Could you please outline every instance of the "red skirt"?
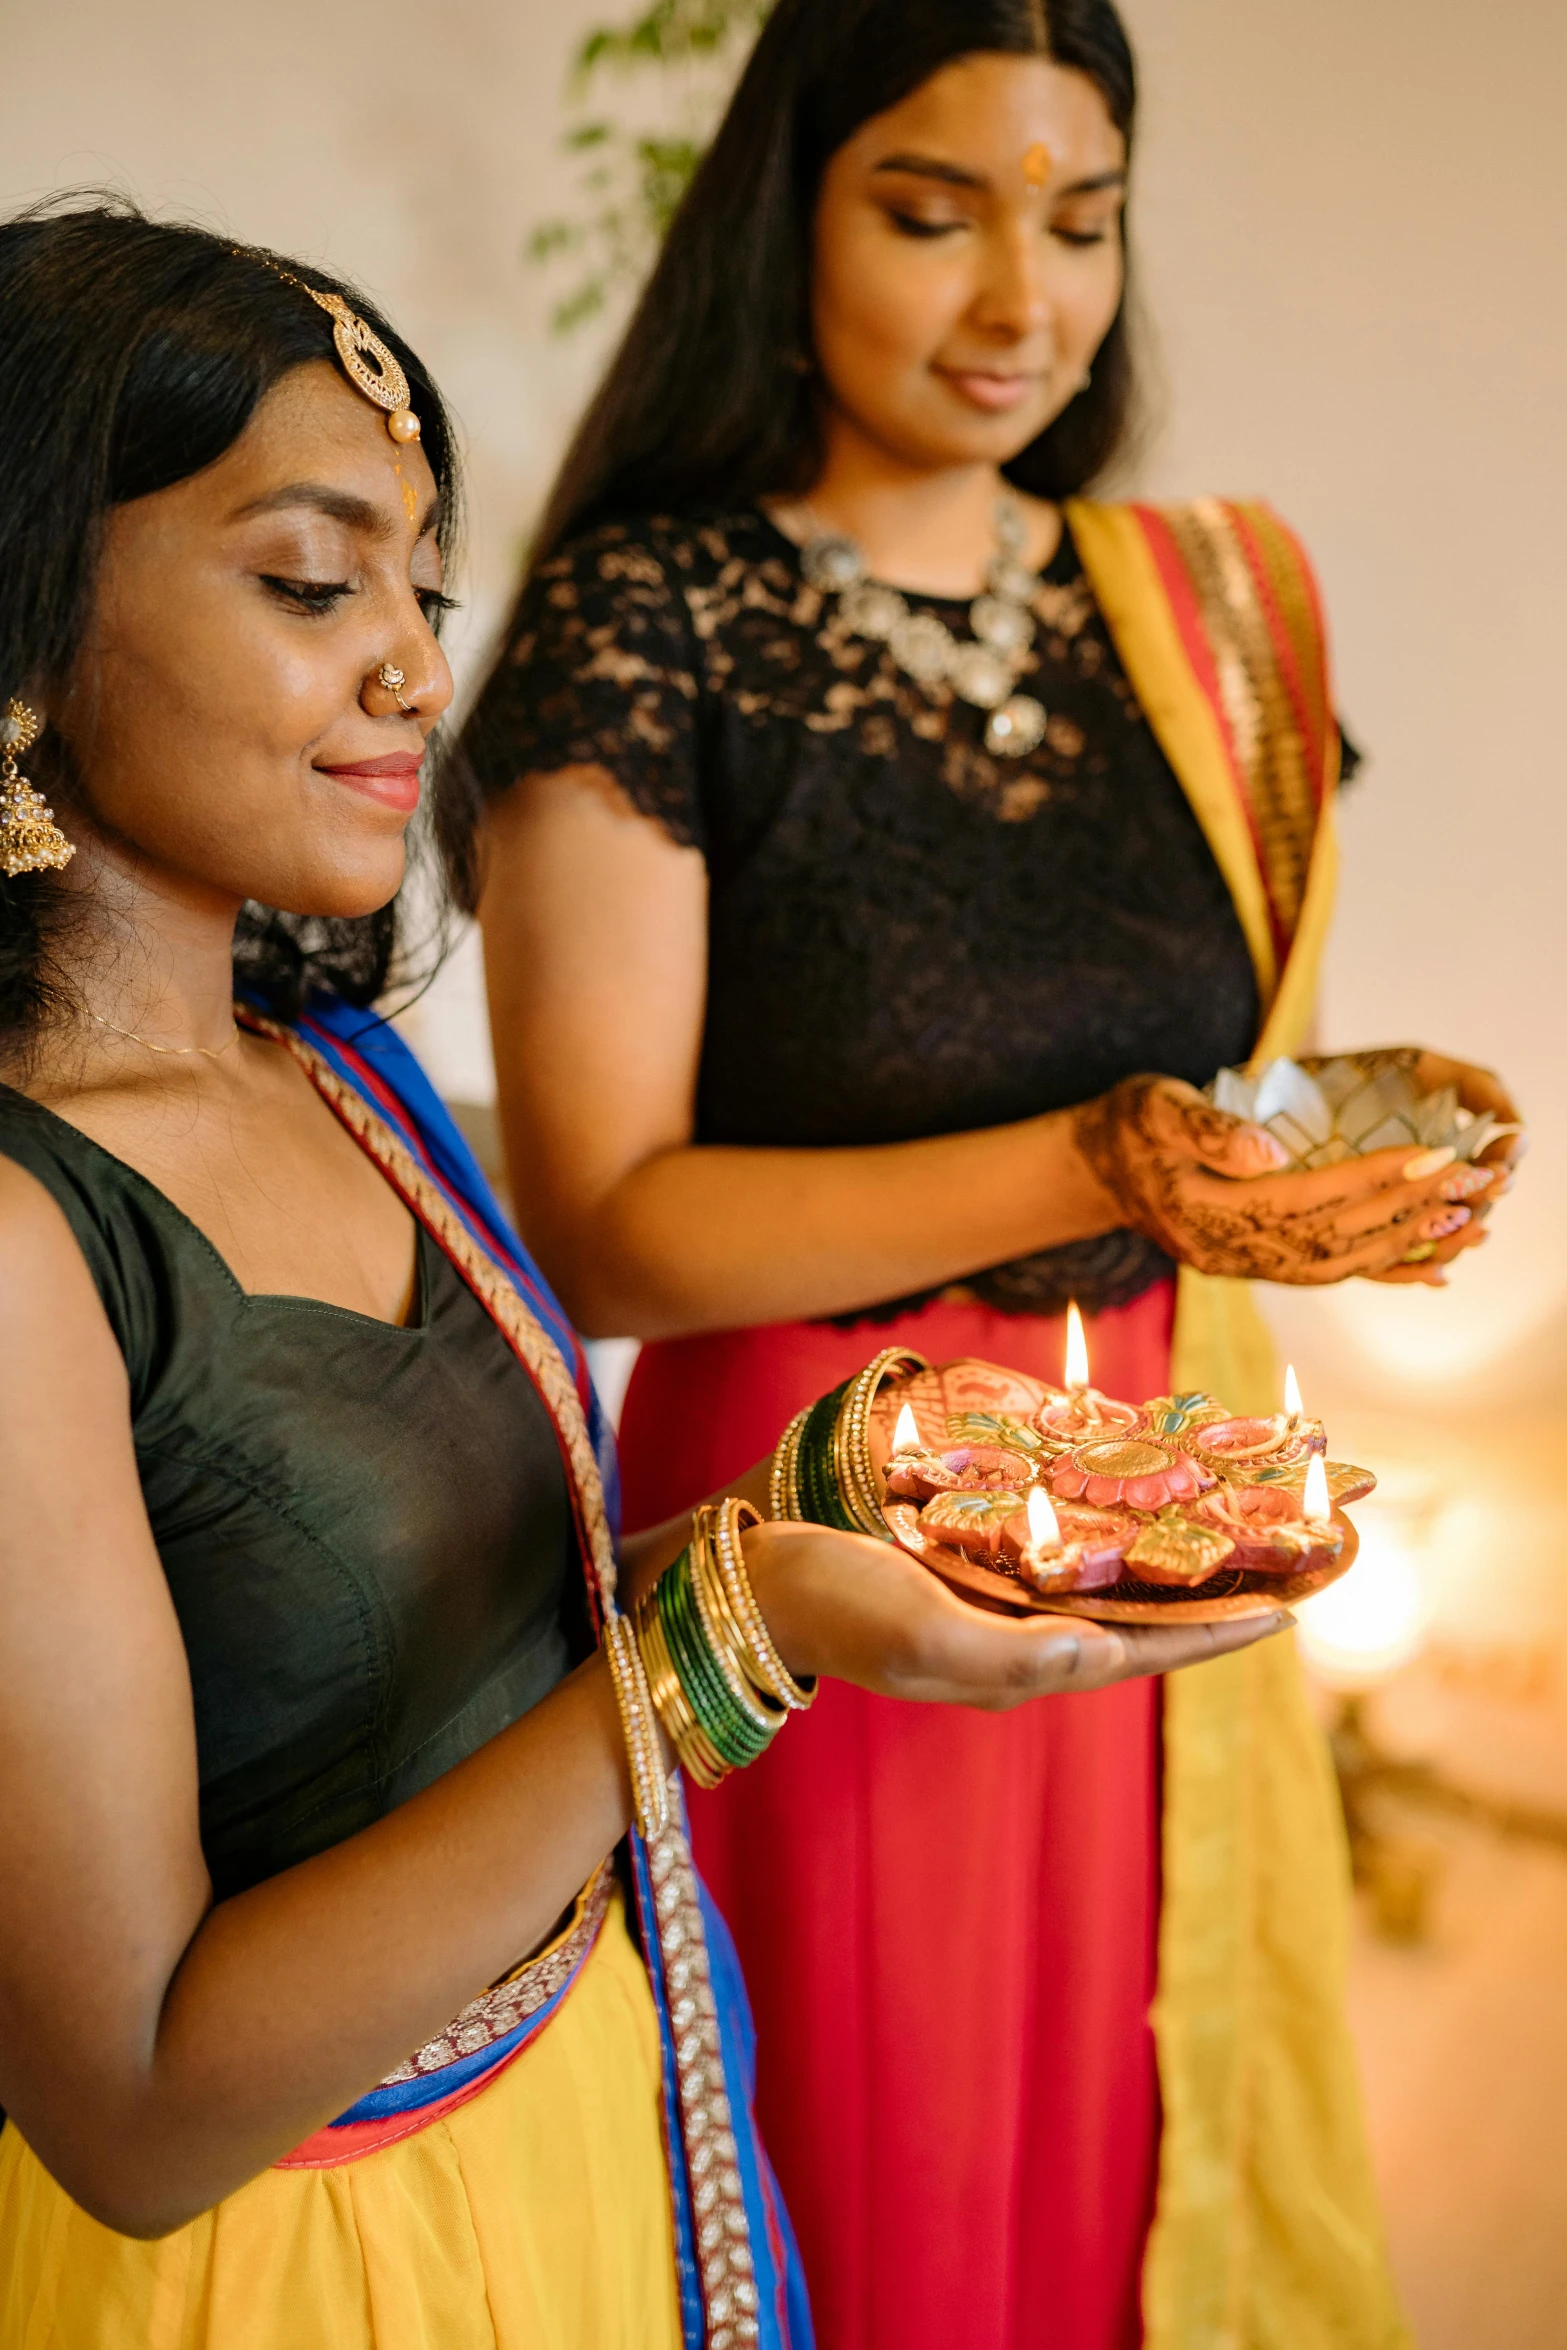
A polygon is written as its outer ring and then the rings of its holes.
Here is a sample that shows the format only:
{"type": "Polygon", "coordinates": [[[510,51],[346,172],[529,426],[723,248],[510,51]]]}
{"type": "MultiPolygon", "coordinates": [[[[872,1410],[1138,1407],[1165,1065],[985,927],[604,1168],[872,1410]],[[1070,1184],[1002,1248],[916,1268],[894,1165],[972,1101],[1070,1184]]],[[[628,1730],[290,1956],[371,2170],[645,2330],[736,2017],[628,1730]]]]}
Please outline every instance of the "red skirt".
{"type": "MultiPolygon", "coordinates": [[[[757,1765],[691,1805],[697,1859],[738,1941],[758,2025],[760,2122],[801,2242],[822,2350],[1126,2350],[1140,2341],[1139,2278],[1155,2185],[1159,2108],[1151,2028],[1158,1907],[1159,1685],[1145,1681],[1041,1701],[1005,1715],[899,1703],[834,1682],[757,1765]]],[[[630,1528],[672,1515],[769,1452],[792,1412],[851,1373],[883,1344],[909,1343],[935,1361],[971,1354],[1054,1379],[1062,1371],[1063,1323],[941,1302],[886,1326],[781,1325],[652,1344],[641,1353],[626,1400],[621,1453],[630,1528]]],[[[1138,1400],[1167,1384],[1173,1293],[1166,1284],[1089,1325],[1094,1384],[1138,1400]]]]}

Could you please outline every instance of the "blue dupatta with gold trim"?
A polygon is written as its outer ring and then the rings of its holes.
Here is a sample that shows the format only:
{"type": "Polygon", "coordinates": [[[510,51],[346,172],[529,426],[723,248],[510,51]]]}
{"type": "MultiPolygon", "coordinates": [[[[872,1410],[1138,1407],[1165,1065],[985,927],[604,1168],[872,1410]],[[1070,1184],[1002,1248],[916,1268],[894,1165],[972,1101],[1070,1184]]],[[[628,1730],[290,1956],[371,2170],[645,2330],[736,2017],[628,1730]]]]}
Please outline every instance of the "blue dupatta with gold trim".
{"type": "MultiPolygon", "coordinates": [[[[798,2254],[754,2117],[754,2036],[737,1958],[727,1929],[695,1876],[677,1804],[670,1829],[651,1844],[633,1830],[629,1844],[640,1938],[659,2018],[663,2055],[664,2125],[683,2330],[687,2350],[811,2350],[813,2336],[798,2254]]],[[[379,1015],[318,996],[298,1022],[283,1028],[255,1004],[244,1017],[293,1052],[324,1098],[401,1195],[494,1319],[549,1411],[565,1464],[595,1622],[612,1599],[620,1495],[613,1434],[594,1390],[582,1346],[547,1284],[507,1222],[477,1162],[411,1051],[379,1015]]],[[[392,2102],[412,2127],[469,2083],[460,2064],[401,2086],[392,2102]]],[[[339,2118],[347,2140],[379,2115],[389,2095],[383,2088],[339,2118]]],[[[501,2062],[541,2029],[570,1985],[492,2053],[501,2062]]]]}

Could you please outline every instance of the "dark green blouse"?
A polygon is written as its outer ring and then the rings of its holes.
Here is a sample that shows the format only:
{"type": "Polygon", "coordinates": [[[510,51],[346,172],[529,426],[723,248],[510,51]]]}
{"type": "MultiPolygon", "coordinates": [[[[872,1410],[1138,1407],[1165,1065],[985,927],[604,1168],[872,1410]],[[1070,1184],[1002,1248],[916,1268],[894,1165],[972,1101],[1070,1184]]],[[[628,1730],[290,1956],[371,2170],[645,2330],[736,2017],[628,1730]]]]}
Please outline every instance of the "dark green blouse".
{"type": "Polygon", "coordinates": [[[227,1896],[339,1842],[421,1789],[537,1703],[585,1650],[587,1636],[568,1491],[553,1428],[528,1376],[439,1248],[420,1231],[416,1313],[401,1329],[312,1299],[244,1293],[210,1242],[154,1185],[69,1125],[12,1090],[0,1086],[0,1151],[36,1177],[59,1203],[80,1245],[128,1368],[136,1455],[146,1507],[184,1638],[194,1692],[203,1844],[217,1895],[227,1896]]]}

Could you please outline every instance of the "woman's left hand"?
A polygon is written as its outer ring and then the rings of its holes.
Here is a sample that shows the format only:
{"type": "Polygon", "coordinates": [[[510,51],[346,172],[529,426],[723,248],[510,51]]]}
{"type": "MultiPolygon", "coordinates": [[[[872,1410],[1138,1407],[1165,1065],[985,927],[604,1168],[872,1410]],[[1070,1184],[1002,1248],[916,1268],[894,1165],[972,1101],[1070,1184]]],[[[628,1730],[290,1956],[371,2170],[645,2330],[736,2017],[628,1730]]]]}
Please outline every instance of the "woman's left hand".
{"type": "MultiPolygon", "coordinates": [[[[1511,1188],[1513,1173],[1529,1147],[1526,1131],[1495,1137],[1479,1155],[1476,1162],[1499,1170],[1489,1190],[1471,1206],[1471,1220],[1447,1239],[1426,1245],[1418,1258],[1365,1278],[1396,1285],[1446,1286],[1445,1266],[1463,1252],[1481,1246],[1489,1236],[1485,1224],[1495,1202],[1511,1188]]],[[[1356,1056],[1370,1065],[1397,1066],[1407,1071],[1422,1095],[1452,1086],[1462,1107],[1478,1115],[1488,1112],[1502,1124],[1523,1126],[1522,1115],[1499,1076],[1493,1071],[1419,1047],[1403,1045],[1356,1056]]],[[[1334,1056],[1300,1056],[1300,1066],[1312,1073],[1334,1056]]]]}

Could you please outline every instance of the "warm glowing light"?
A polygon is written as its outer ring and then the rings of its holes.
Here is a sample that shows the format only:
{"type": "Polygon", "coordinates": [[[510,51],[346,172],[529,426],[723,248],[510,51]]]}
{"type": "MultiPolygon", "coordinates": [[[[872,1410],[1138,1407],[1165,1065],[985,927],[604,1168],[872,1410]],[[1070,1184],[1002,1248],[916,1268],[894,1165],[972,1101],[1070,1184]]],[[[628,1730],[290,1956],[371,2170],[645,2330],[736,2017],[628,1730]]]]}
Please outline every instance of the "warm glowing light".
{"type": "Polygon", "coordinates": [[[1303,1415],[1303,1404],[1299,1384],[1293,1364],[1286,1366],[1284,1382],[1284,1409],[1292,1420],[1299,1420],[1303,1415]]]}
{"type": "Polygon", "coordinates": [[[1304,1485],[1303,1516],[1308,1523],[1322,1524],[1331,1521],[1332,1507],[1324,1457],[1319,1453],[1313,1453],[1308,1464],[1304,1485]]]}
{"type": "Polygon", "coordinates": [[[1299,1634],[1308,1663],[1326,1682],[1344,1689],[1367,1689],[1408,1663],[1420,1651],[1427,1616],[1418,1571],[1406,1547],[1374,1523],[1362,1530],[1360,1556],[1344,1579],[1300,1605],[1297,1614],[1299,1634]]]}
{"type": "Polygon", "coordinates": [[[1086,1342],[1081,1315],[1074,1300],[1068,1305],[1065,1358],[1065,1385],[1069,1390],[1078,1391],[1086,1389],[1089,1383],[1089,1366],[1086,1342]]]}
{"type": "Polygon", "coordinates": [[[1030,1487],[1027,1497],[1027,1513],[1030,1543],[1036,1550],[1060,1548],[1061,1539],[1058,1521],[1049,1497],[1041,1486],[1030,1487]]]}
{"type": "Polygon", "coordinates": [[[910,1406],[906,1403],[900,1411],[894,1430],[893,1447],[894,1453],[921,1449],[920,1434],[910,1406]]]}

